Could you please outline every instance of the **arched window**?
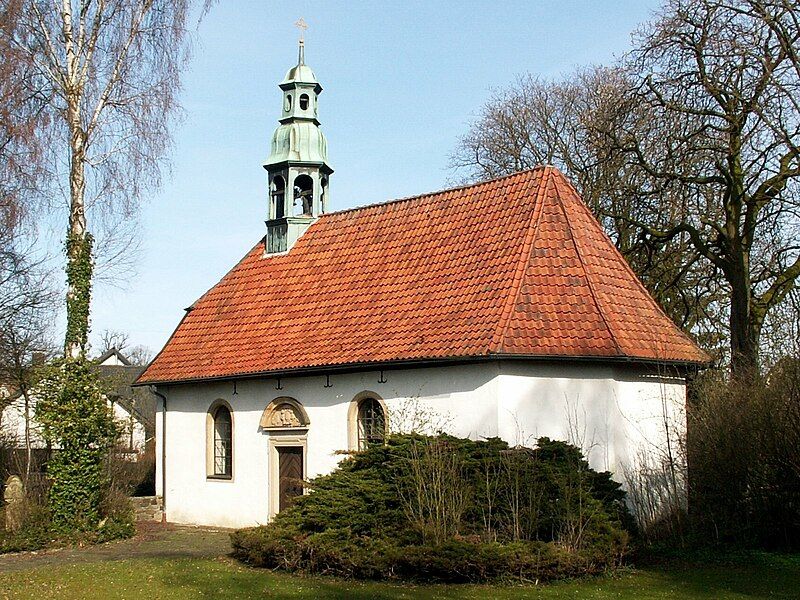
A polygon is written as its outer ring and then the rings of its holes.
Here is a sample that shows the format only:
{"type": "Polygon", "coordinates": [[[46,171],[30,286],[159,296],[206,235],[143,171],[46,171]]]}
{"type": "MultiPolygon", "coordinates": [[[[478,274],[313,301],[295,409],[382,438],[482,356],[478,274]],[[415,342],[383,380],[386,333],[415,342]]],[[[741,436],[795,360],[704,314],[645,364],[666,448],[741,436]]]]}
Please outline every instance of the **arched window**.
{"type": "Polygon", "coordinates": [[[377,399],[369,397],[361,400],[358,404],[357,424],[358,440],[358,450],[364,450],[371,446],[376,445],[383,444],[386,436],[386,421],[383,407],[377,399]]]}
{"type": "Polygon", "coordinates": [[[309,106],[309,96],[306,94],[302,94],[299,99],[299,103],[301,110],[307,110],[309,106]]]}
{"type": "Polygon", "coordinates": [[[287,94],[287,95],[285,99],[285,109],[286,113],[291,111],[292,103],[292,96],[287,94]]]}
{"type": "Polygon", "coordinates": [[[227,406],[220,405],[213,411],[212,416],[213,425],[212,430],[212,468],[211,475],[215,477],[228,478],[232,477],[232,418],[231,413],[227,406]]]}

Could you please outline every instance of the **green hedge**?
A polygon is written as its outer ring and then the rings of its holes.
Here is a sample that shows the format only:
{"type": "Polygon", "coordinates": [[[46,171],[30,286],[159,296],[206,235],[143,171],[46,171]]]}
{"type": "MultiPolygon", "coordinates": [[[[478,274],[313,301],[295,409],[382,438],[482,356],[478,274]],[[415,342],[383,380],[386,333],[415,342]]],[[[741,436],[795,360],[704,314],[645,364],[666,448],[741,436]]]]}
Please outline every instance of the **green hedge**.
{"type": "Polygon", "coordinates": [[[475,441],[443,436],[395,436],[383,446],[371,448],[345,459],[337,470],[310,483],[311,491],[281,513],[267,526],[240,530],[231,535],[235,556],[253,565],[289,571],[370,579],[406,579],[430,581],[480,581],[503,578],[545,581],[596,573],[616,566],[627,550],[628,535],[624,527],[630,522],[621,488],[607,473],[593,472],[575,447],[542,437],[536,449],[512,449],[499,439],[475,441]]]}

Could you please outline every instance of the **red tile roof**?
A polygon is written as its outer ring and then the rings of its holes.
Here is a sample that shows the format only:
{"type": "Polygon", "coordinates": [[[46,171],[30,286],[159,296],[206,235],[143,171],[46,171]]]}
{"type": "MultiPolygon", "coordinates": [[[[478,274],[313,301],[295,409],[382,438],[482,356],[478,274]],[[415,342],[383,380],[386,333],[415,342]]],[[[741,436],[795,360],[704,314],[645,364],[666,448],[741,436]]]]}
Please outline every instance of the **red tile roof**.
{"type": "Polygon", "coordinates": [[[265,256],[262,240],[225,277],[194,304],[159,355],[140,378],[140,383],[196,380],[325,367],[497,356],[623,359],[677,363],[705,363],[709,358],[660,310],[563,175],[553,167],[542,167],[490,181],[446,191],[323,215],[285,255],[265,256]]]}

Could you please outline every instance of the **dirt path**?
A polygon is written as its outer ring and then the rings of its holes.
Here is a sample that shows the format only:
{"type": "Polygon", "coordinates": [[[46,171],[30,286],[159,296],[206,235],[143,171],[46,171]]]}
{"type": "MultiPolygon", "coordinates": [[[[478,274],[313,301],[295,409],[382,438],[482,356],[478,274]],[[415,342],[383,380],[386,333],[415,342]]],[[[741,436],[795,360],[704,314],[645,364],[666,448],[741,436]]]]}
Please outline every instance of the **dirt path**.
{"type": "Polygon", "coordinates": [[[133,538],[85,548],[74,547],[35,552],[0,555],[0,573],[49,566],[57,566],[67,564],[120,560],[132,558],[212,558],[227,555],[231,550],[229,536],[230,530],[155,524],[140,524],[137,528],[137,535],[133,538]]]}

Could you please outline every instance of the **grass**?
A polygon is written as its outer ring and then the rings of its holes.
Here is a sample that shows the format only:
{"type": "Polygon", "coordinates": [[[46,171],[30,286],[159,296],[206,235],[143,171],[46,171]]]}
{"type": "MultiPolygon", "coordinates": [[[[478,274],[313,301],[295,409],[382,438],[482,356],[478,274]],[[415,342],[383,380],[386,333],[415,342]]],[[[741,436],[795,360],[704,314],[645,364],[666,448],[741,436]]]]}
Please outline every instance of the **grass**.
{"type": "Polygon", "coordinates": [[[298,599],[325,598],[357,600],[364,599],[414,599],[489,598],[501,600],[526,598],[603,600],[608,599],[722,599],[797,598],[800,594],[800,556],[760,555],[745,562],[696,566],[661,566],[627,571],[612,577],[543,586],[419,586],[353,582],[285,575],[246,567],[227,558],[212,559],[206,558],[182,559],[144,558],[40,567],[0,573],[0,598],[72,599],[85,598],[155,599],[238,598],[275,598],[298,599]]]}

